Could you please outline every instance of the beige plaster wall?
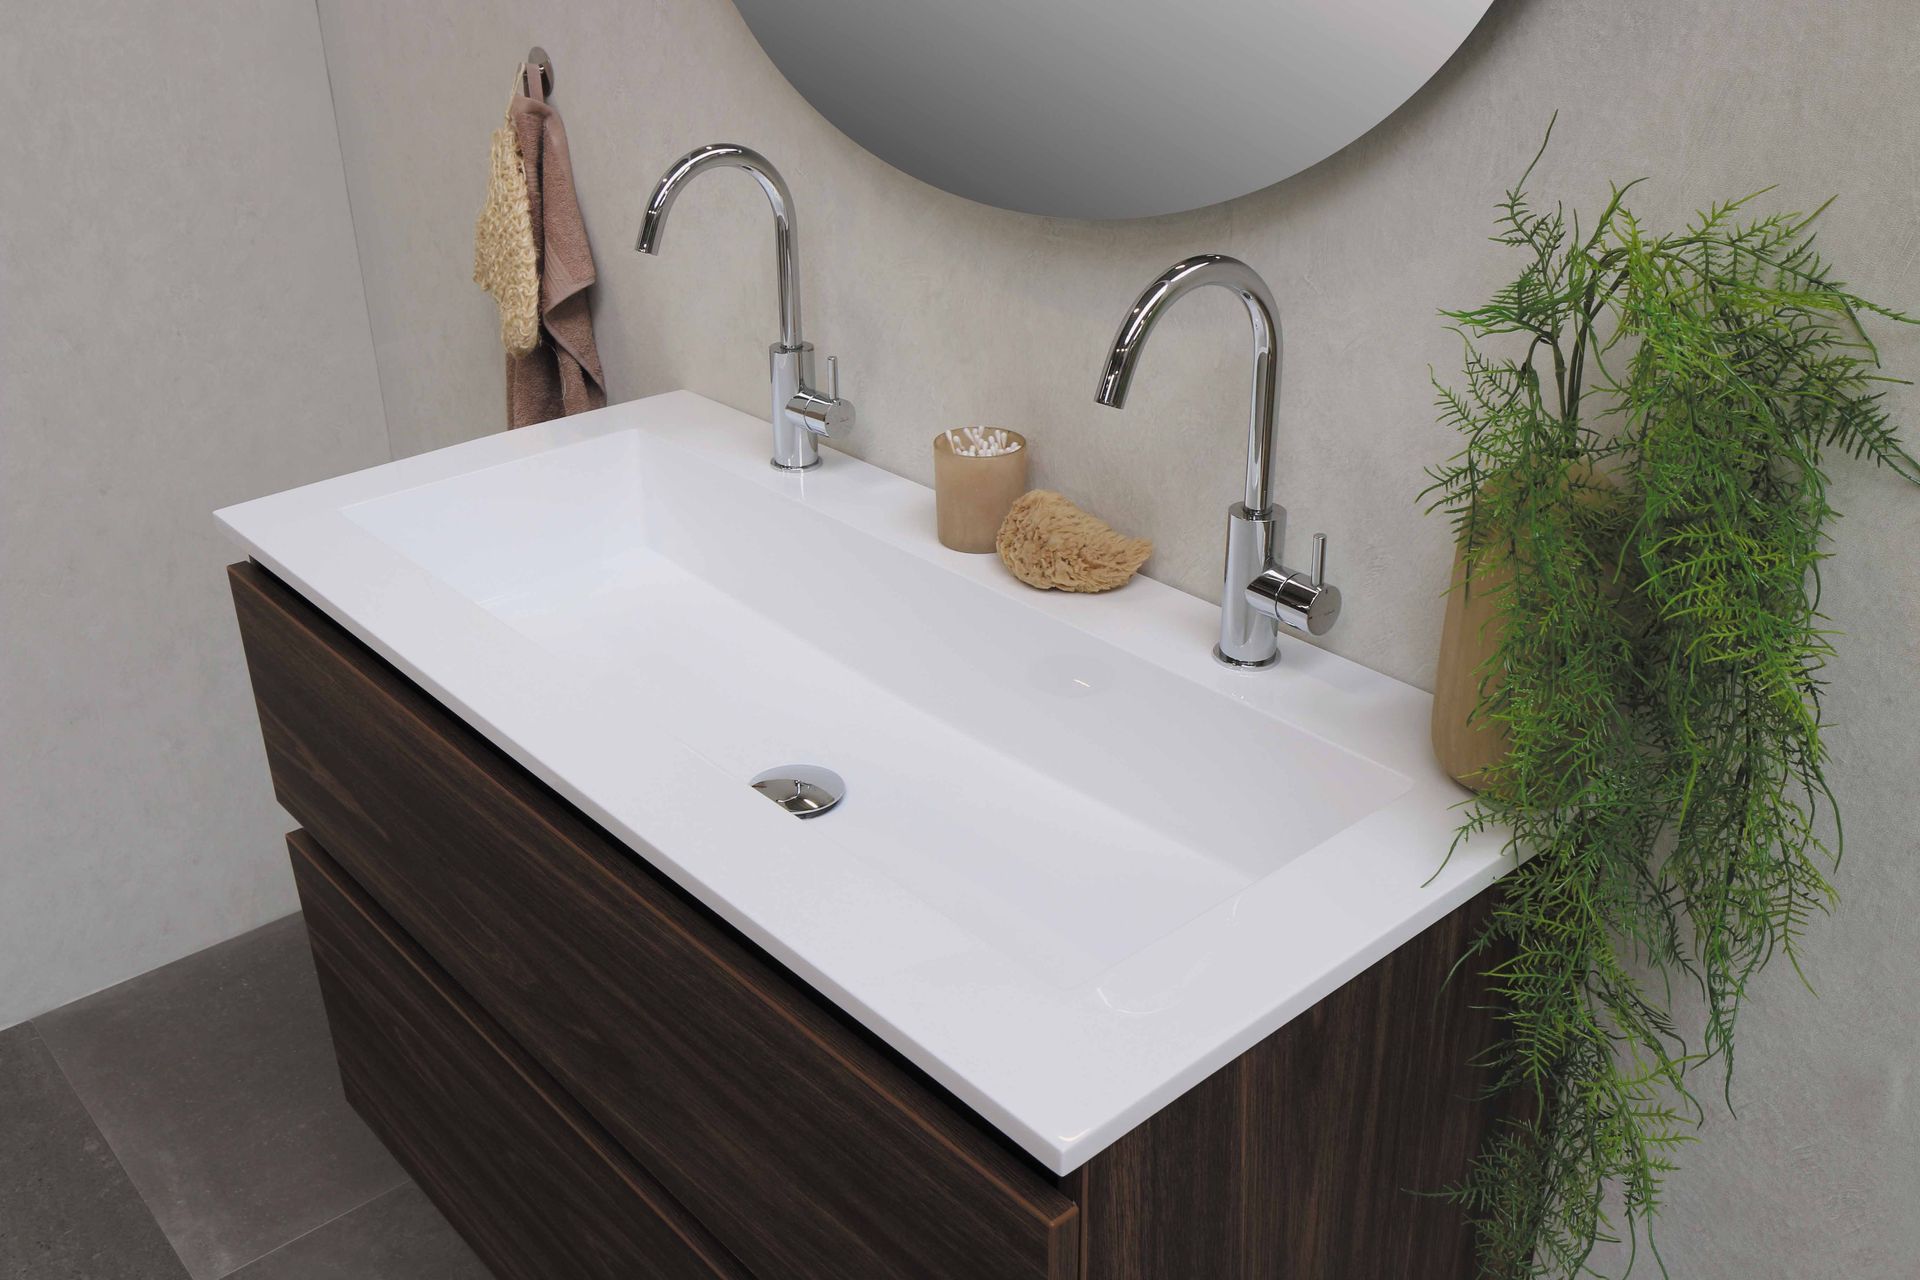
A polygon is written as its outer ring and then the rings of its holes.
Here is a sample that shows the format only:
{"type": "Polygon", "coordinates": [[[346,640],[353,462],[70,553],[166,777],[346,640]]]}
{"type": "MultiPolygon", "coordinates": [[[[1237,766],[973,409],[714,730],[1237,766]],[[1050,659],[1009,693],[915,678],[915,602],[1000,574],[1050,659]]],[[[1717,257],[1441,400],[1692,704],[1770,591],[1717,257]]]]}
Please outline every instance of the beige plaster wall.
{"type": "MultiPolygon", "coordinates": [[[[1448,534],[1415,505],[1425,468],[1454,447],[1433,418],[1427,368],[1457,369],[1460,349],[1434,311],[1480,300],[1512,268],[1486,240],[1493,201],[1521,169],[1556,107],[1562,120],[1536,190],[1592,209],[1612,179],[1652,178],[1635,204],[1649,219],[1671,219],[1715,198],[1778,182],[1771,204],[1803,209],[1839,192],[1823,241],[1860,290],[1920,308],[1920,29],[1911,0],[1854,0],[1813,10],[1789,0],[1501,0],[1449,68],[1386,124],[1315,169],[1225,206],[1137,224],[1062,223],[975,206],[888,169],[825,124],[768,62],[727,0],[572,0],[568,3],[319,1],[380,375],[396,453],[420,452],[497,427],[501,380],[489,302],[469,283],[471,227],[483,187],[486,134],[502,110],[516,60],[531,42],[551,51],[601,275],[596,321],[616,400],[686,386],[754,413],[765,406],[765,346],[776,334],[770,222],[762,195],[741,175],[705,177],[676,206],[664,257],[644,260],[631,249],[644,196],[667,163],[696,144],[729,139],[758,147],[784,169],[797,198],[809,338],[840,362],[861,419],[848,451],[925,482],[931,433],[955,423],[1001,422],[1034,440],[1035,479],[1159,544],[1149,574],[1211,597],[1224,508],[1239,489],[1248,359],[1245,321],[1225,293],[1186,301],[1157,334],[1124,414],[1092,404],[1093,379],[1111,332],[1138,288],[1183,254],[1223,250],[1261,269],[1282,301],[1287,345],[1278,474],[1296,533],[1325,529],[1348,605],[1330,647],[1405,680],[1427,683],[1439,623],[1448,534]]],[[[1739,1120],[1717,1114],[1674,1187],[1664,1246],[1674,1275],[1707,1280],[1905,1276],[1920,1256],[1920,1018],[1910,997],[1920,973],[1920,698],[1920,496],[1887,478],[1842,465],[1827,607],[1848,633],[1832,671],[1833,777],[1849,818],[1844,907],[1809,943],[1817,1000],[1783,970],[1760,982],[1746,1026],[1739,1120]]],[[[1886,335],[1892,367],[1920,373],[1920,336],[1886,335]]],[[[1920,396],[1898,388],[1893,401],[1908,420],[1920,419],[1920,396]]]]}
{"type": "Polygon", "coordinates": [[[315,10],[305,0],[0,4],[0,283],[0,1028],[288,913],[296,905],[280,835],[291,825],[273,802],[221,566],[237,557],[210,519],[216,507],[381,461],[389,457],[315,10]]]}

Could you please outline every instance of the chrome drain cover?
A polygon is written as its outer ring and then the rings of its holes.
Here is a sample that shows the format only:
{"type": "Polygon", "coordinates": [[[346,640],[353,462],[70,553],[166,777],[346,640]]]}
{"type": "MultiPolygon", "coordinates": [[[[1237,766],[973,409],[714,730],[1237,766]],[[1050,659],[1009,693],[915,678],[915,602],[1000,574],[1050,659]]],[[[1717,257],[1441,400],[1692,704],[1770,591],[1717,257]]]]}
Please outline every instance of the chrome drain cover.
{"type": "Polygon", "coordinates": [[[804,819],[822,815],[839,803],[845,796],[847,786],[839,775],[824,767],[804,764],[790,764],[767,770],[752,779],[750,785],[786,811],[804,819]]]}

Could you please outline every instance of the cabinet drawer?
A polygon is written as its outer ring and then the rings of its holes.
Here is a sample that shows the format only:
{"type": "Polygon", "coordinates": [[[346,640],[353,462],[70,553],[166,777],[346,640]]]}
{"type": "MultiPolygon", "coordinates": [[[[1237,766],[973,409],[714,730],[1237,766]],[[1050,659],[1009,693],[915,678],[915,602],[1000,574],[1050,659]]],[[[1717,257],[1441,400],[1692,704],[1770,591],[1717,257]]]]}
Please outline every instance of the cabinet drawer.
{"type": "Polygon", "coordinates": [[[506,1280],[542,1280],[559,1275],[585,1280],[628,1280],[638,1274],[670,1280],[748,1280],[748,1272],[623,1152],[438,969],[303,831],[287,839],[345,1089],[352,1103],[495,1272],[506,1280]]]}
{"type": "Polygon", "coordinates": [[[818,1004],[790,976],[660,880],[630,853],[262,568],[243,563],[230,572],[276,795],[347,873],[627,1150],[756,1274],[783,1280],[892,1276],[1069,1280],[1078,1275],[1078,1209],[1050,1180],[818,1004]]]}

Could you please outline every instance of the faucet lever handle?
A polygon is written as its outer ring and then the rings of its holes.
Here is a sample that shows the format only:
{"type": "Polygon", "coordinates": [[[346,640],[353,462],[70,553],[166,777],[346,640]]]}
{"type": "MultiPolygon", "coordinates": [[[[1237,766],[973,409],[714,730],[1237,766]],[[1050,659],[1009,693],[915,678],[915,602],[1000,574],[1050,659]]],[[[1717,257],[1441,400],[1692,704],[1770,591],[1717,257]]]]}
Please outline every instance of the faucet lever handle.
{"type": "Polygon", "coordinates": [[[828,388],[824,394],[810,385],[811,366],[803,366],[807,374],[784,405],[784,412],[794,424],[817,436],[831,436],[835,429],[851,425],[855,419],[854,405],[840,398],[837,356],[827,358],[828,374],[828,388]]]}
{"type": "Polygon", "coordinates": [[[1274,564],[1255,577],[1244,589],[1243,598],[1252,612],[1271,618],[1292,629],[1319,636],[1331,629],[1338,617],[1341,607],[1341,591],[1325,581],[1326,535],[1314,534],[1308,570],[1304,572],[1274,564]]]}

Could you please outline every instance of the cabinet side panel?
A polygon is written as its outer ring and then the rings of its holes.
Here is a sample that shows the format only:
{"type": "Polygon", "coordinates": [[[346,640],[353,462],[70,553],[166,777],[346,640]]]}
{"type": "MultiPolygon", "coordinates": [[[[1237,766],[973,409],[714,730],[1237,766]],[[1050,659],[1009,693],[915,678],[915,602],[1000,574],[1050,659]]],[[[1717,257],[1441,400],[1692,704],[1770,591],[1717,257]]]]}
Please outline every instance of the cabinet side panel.
{"type": "Polygon", "coordinates": [[[1484,981],[1469,967],[1447,977],[1484,920],[1492,898],[1484,894],[1436,924],[1226,1067],[1090,1162],[1074,1188],[1083,1208],[1088,1280],[1161,1280],[1182,1275],[1232,1280],[1467,1280],[1475,1274],[1471,1230],[1453,1204],[1425,1194],[1459,1183],[1503,1104],[1486,1099],[1487,1073],[1474,1062],[1497,1034],[1484,981]]]}

